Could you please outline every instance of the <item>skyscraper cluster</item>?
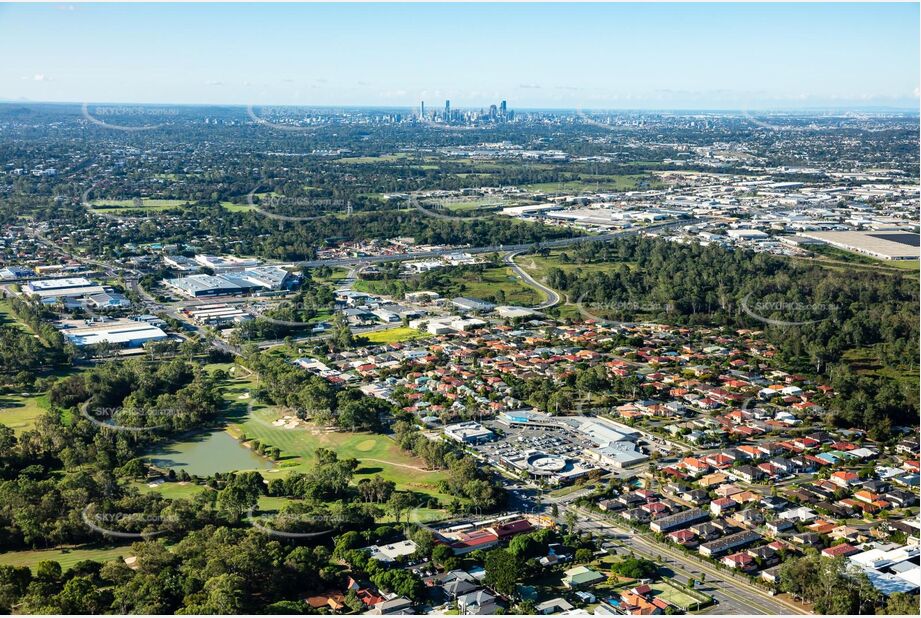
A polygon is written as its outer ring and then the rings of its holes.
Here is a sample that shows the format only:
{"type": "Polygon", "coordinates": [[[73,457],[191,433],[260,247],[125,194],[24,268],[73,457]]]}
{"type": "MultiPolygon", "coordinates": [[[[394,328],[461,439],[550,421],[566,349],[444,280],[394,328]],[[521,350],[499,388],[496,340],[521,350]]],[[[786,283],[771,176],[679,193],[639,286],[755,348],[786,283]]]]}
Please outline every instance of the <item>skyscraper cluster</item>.
{"type": "Polygon", "coordinates": [[[452,109],[450,100],[446,100],[443,110],[433,109],[427,109],[424,101],[420,102],[419,110],[417,118],[429,122],[449,124],[476,124],[486,122],[496,123],[509,121],[514,118],[514,112],[508,110],[507,101],[503,99],[498,105],[494,104],[490,105],[488,109],[472,110],[466,110],[452,109]]]}

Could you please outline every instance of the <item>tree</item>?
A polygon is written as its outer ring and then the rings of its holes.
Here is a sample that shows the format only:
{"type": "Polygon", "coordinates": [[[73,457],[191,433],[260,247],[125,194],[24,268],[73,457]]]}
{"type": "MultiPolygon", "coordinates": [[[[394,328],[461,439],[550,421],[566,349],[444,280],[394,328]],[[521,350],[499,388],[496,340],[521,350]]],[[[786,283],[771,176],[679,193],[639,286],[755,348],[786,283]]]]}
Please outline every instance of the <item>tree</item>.
{"type": "Polygon", "coordinates": [[[498,592],[510,596],[515,594],[520,577],[522,564],[512,553],[505,549],[493,549],[486,553],[484,567],[486,572],[485,583],[491,586],[498,592]]]}
{"type": "Polygon", "coordinates": [[[365,502],[374,502],[379,504],[388,500],[394,492],[396,486],[394,482],[385,480],[380,475],[376,475],[370,479],[363,479],[358,483],[357,487],[359,494],[365,502]]]}
{"type": "Polygon", "coordinates": [[[208,579],[204,587],[204,602],[200,605],[189,606],[181,613],[214,614],[240,614],[244,608],[243,599],[244,580],[238,575],[225,573],[208,579]]]}
{"type": "Polygon", "coordinates": [[[586,548],[581,548],[576,550],[574,557],[575,561],[579,563],[584,563],[589,562],[593,559],[593,554],[591,550],[586,548]]]}
{"type": "Polygon", "coordinates": [[[629,556],[612,565],[612,570],[622,576],[634,579],[642,579],[651,578],[656,575],[658,568],[654,562],[645,559],[629,556]]]}
{"type": "Polygon", "coordinates": [[[233,475],[231,479],[224,488],[218,493],[217,500],[218,507],[235,521],[244,513],[258,504],[259,497],[265,493],[265,486],[261,475],[257,472],[246,472],[233,475]]]}
{"type": "Polygon", "coordinates": [[[814,552],[810,552],[803,556],[787,560],[781,566],[778,585],[781,591],[790,593],[797,597],[812,602],[817,613],[826,614],[859,614],[872,613],[879,602],[880,595],[864,573],[850,568],[848,562],[842,558],[829,559],[814,552]]]}
{"type": "Polygon", "coordinates": [[[917,595],[907,593],[897,592],[890,595],[887,600],[885,607],[879,613],[891,615],[919,615],[919,600],[917,595]]]}
{"type": "Polygon", "coordinates": [[[518,559],[523,560],[536,556],[540,551],[540,545],[531,534],[520,534],[515,537],[509,542],[508,551],[518,559]]]}
{"type": "Polygon", "coordinates": [[[7,613],[11,613],[12,607],[25,592],[32,578],[31,570],[27,567],[16,567],[8,565],[0,565],[0,611],[7,613]]]}
{"type": "Polygon", "coordinates": [[[416,556],[421,559],[428,559],[432,556],[435,546],[435,535],[430,529],[419,527],[409,532],[407,536],[417,545],[416,556]]]}
{"type": "Polygon", "coordinates": [[[435,564],[444,568],[446,561],[453,558],[454,556],[453,550],[447,545],[440,544],[435,546],[432,551],[431,558],[435,564]]]}
{"type": "Polygon", "coordinates": [[[52,606],[56,606],[62,614],[98,614],[105,613],[108,608],[103,594],[96,586],[91,577],[74,577],[65,584],[63,590],[52,600],[52,606]]]}
{"type": "Polygon", "coordinates": [[[403,513],[414,506],[415,500],[412,495],[406,492],[397,492],[392,494],[387,503],[387,508],[393,515],[397,523],[399,523],[403,513]]]}

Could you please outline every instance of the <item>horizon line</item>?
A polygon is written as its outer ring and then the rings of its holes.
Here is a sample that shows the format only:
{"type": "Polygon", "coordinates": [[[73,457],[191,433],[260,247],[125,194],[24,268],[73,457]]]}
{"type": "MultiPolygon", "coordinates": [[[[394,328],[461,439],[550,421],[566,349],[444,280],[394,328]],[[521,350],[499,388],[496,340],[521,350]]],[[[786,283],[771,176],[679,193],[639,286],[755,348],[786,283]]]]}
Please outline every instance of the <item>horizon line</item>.
{"type": "MultiPolygon", "coordinates": [[[[680,107],[533,107],[508,107],[512,111],[543,112],[579,112],[583,111],[600,112],[709,112],[734,113],[787,112],[854,111],[867,110],[901,112],[921,115],[921,104],[917,107],[901,106],[897,104],[868,104],[864,105],[844,104],[839,106],[818,104],[813,106],[791,107],[787,106],[769,107],[680,107]]],[[[240,108],[244,110],[266,108],[332,110],[407,110],[418,111],[420,106],[373,104],[290,104],[214,103],[138,102],[112,101],[57,101],[6,99],[0,98],[0,105],[20,104],[77,106],[90,105],[103,105],[175,107],[192,108],[240,108]]],[[[468,107],[451,105],[453,110],[468,111],[488,109],[489,105],[468,107]]],[[[442,108],[433,106],[433,111],[442,108]]]]}

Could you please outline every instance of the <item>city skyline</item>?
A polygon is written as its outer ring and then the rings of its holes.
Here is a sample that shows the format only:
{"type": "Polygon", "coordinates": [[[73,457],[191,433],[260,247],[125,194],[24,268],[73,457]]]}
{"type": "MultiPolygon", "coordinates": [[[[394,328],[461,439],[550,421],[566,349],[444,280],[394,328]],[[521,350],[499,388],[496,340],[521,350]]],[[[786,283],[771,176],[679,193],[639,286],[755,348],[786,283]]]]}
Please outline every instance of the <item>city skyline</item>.
{"type": "Polygon", "coordinates": [[[200,105],[414,108],[424,99],[439,107],[449,99],[454,109],[480,109],[506,98],[514,109],[709,110],[918,109],[919,6],[911,4],[795,5],[730,4],[718,6],[656,5],[521,5],[173,5],[164,6],[75,4],[38,6],[13,4],[0,7],[0,52],[21,59],[0,69],[0,99],[7,101],[200,105]]]}

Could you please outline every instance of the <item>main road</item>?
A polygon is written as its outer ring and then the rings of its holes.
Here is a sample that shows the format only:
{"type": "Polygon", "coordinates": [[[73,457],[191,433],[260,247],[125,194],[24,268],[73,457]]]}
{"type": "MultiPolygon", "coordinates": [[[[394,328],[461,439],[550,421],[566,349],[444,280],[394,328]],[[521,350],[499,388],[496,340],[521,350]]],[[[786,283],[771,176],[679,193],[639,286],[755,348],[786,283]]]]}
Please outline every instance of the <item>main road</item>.
{"type": "Polygon", "coordinates": [[[722,571],[703,559],[684,554],[634,531],[621,528],[592,511],[569,504],[560,504],[560,512],[570,511],[576,515],[576,527],[580,530],[603,537],[633,553],[647,558],[670,569],[678,581],[700,580],[705,579],[706,592],[718,601],[717,605],[707,609],[705,613],[745,614],[760,615],[807,614],[800,607],[777,597],[770,596],[763,590],[726,571],[722,571]]]}
{"type": "Polygon", "coordinates": [[[539,282],[515,263],[514,259],[520,252],[512,252],[505,257],[505,261],[520,278],[530,285],[542,291],[546,296],[546,300],[533,308],[538,310],[545,309],[558,305],[561,300],[560,294],[554,290],[539,282]]]}

